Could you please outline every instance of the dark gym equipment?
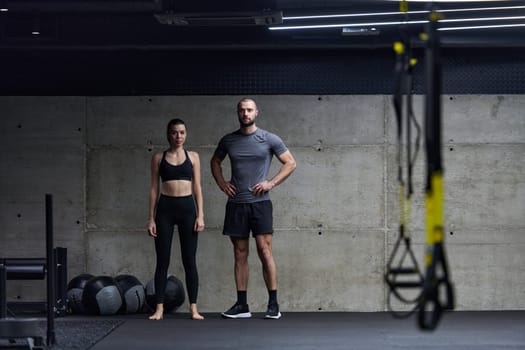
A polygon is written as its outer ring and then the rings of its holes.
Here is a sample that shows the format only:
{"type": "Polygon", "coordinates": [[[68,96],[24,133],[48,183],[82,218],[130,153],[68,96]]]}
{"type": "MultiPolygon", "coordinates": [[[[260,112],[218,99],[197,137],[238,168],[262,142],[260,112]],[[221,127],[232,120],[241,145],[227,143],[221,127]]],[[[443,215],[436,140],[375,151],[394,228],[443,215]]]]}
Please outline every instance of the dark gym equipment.
{"type": "Polygon", "coordinates": [[[440,14],[432,7],[430,13],[429,21],[427,25],[427,37],[425,50],[427,83],[425,114],[425,137],[427,160],[426,206],[427,210],[426,220],[427,242],[425,253],[425,265],[426,269],[421,302],[419,307],[418,322],[421,329],[430,330],[435,329],[441,317],[443,310],[454,310],[454,294],[452,282],[450,282],[444,243],[444,218],[443,205],[444,201],[443,192],[444,187],[443,180],[443,169],[441,149],[441,70],[440,41],[437,29],[437,22],[440,18],[440,14]]]}
{"type": "Polygon", "coordinates": [[[88,314],[99,315],[114,315],[119,311],[123,303],[120,291],[114,279],[109,276],[96,276],[87,281],[84,287],[82,295],[82,304],[85,310],[88,314]]]}
{"type": "MultiPolygon", "coordinates": [[[[184,287],[182,283],[177,277],[173,275],[169,275],[167,278],[167,282],[166,286],[164,304],[164,312],[170,312],[177,308],[183,304],[185,300],[185,294],[184,287]]],[[[156,310],[156,297],[155,293],[154,278],[147,283],[146,288],[146,303],[148,307],[152,310],[156,310]]]]}
{"type": "MultiPolygon", "coordinates": [[[[443,168],[441,150],[441,70],[440,41],[437,29],[437,23],[441,16],[432,4],[429,7],[429,19],[425,32],[421,37],[425,44],[426,89],[425,120],[425,133],[427,178],[425,191],[426,197],[426,244],[424,260],[426,273],[422,275],[410,246],[410,237],[407,233],[406,226],[410,211],[410,198],[412,193],[411,172],[417,148],[414,157],[410,148],[412,142],[410,134],[411,123],[415,124],[419,134],[419,126],[413,117],[411,98],[411,81],[412,65],[409,51],[410,37],[401,29],[404,39],[397,50],[396,72],[398,76],[398,86],[394,98],[394,104],[398,127],[398,178],[401,190],[400,213],[400,234],[386,267],[385,280],[389,288],[388,305],[391,311],[390,296],[394,295],[401,302],[414,305],[410,311],[405,313],[393,312],[394,316],[406,316],[418,310],[418,326],[424,330],[435,330],[444,310],[452,310],[454,306],[454,291],[449,276],[444,244],[443,181],[443,168]],[[402,127],[406,119],[408,188],[406,196],[404,194],[404,182],[401,164],[401,145],[402,127]],[[415,297],[409,300],[399,290],[409,288],[418,290],[415,297]],[[404,251],[398,260],[398,264],[394,266],[394,258],[400,248],[404,242],[404,251]],[[403,108],[404,94],[407,106],[403,108]]],[[[405,0],[400,3],[401,12],[407,12],[407,2],[405,0]]],[[[415,146],[419,147],[419,135],[415,146]]]]}
{"type": "Polygon", "coordinates": [[[115,277],[115,281],[120,291],[123,303],[119,313],[129,314],[130,313],[135,313],[139,312],[142,308],[145,302],[145,289],[141,282],[135,277],[131,275],[119,275],[115,277]]]}
{"type": "Polygon", "coordinates": [[[87,274],[81,274],[75,277],[68,283],[66,295],[67,295],[67,307],[69,312],[76,314],[81,314],[86,313],[82,303],[82,296],[83,290],[88,280],[94,277],[93,275],[85,273],[87,274]]]}
{"type": "Polygon", "coordinates": [[[6,280],[37,280],[46,279],[47,293],[47,301],[35,305],[40,306],[45,305],[47,310],[47,331],[46,342],[48,346],[55,344],[54,316],[65,314],[65,289],[65,282],[67,278],[67,250],[63,248],[53,248],[53,238],[52,195],[46,193],[45,198],[46,242],[46,258],[6,258],[0,259],[0,338],[12,340],[26,338],[29,349],[43,349],[47,346],[43,342],[43,337],[39,336],[38,327],[39,320],[32,318],[17,318],[7,317],[8,307],[6,300],[6,280]]]}
{"type": "MultiPolygon", "coordinates": [[[[393,97],[393,101],[397,125],[397,155],[399,194],[399,211],[400,217],[399,234],[387,264],[385,276],[385,281],[389,289],[387,296],[387,307],[395,317],[408,317],[418,309],[423,281],[423,276],[411,247],[411,238],[409,226],[411,211],[411,200],[413,193],[413,185],[412,176],[413,168],[419,152],[421,128],[414,115],[412,103],[413,79],[413,70],[417,60],[413,57],[411,39],[403,26],[400,31],[402,39],[394,44],[394,50],[396,54],[396,89],[393,97]],[[408,311],[394,310],[392,303],[392,296],[400,302],[410,306],[408,311]],[[416,138],[412,139],[412,128],[416,129],[416,138]],[[403,157],[406,163],[406,172],[403,166],[403,157]],[[406,139],[404,148],[402,140],[404,135],[406,139]],[[416,147],[412,151],[412,142],[416,147]]],[[[401,1],[400,10],[406,14],[407,8],[401,1]]]]}
{"type": "MultiPolygon", "coordinates": [[[[45,258],[6,258],[1,260],[7,268],[6,280],[41,280],[45,279],[47,268],[47,262],[45,258]]],[[[67,248],[58,247],[53,249],[55,265],[55,295],[54,312],[56,317],[65,316],[67,312],[67,297],[66,293],[67,273],[67,248]]],[[[11,301],[6,304],[8,313],[12,314],[25,313],[45,313],[47,309],[47,301],[24,302],[16,301],[11,301]]]]}

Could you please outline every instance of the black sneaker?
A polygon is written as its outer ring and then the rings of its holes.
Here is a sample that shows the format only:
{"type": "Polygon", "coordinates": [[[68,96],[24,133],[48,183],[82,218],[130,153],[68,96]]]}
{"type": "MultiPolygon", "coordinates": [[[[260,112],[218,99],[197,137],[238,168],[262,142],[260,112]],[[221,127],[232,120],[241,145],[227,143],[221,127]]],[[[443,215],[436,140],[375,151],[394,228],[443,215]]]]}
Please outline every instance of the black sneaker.
{"type": "Polygon", "coordinates": [[[252,315],[249,310],[249,308],[248,304],[234,304],[230,309],[226,311],[221,314],[224,318],[231,318],[235,319],[240,318],[250,318],[252,315]]]}
{"type": "Polygon", "coordinates": [[[267,319],[279,319],[282,315],[279,311],[279,305],[277,304],[269,304],[266,312],[265,317],[267,319]]]}

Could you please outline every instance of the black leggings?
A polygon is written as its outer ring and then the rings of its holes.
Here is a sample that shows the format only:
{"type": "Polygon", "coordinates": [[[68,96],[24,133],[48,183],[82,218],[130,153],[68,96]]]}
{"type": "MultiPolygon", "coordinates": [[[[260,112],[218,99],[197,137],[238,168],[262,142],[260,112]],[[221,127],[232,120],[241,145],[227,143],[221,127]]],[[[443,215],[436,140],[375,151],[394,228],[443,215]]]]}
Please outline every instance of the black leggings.
{"type": "Polygon", "coordinates": [[[157,204],[155,220],[157,231],[157,236],[155,239],[156,261],[155,280],[155,287],[157,304],[164,303],[164,298],[170,257],[174,226],[177,225],[178,227],[182,261],[185,272],[185,278],[188,297],[190,303],[196,303],[198,292],[198,275],[196,263],[196,254],[198,239],[198,233],[194,231],[194,225],[196,217],[196,209],[193,196],[173,197],[161,195],[157,204]]]}

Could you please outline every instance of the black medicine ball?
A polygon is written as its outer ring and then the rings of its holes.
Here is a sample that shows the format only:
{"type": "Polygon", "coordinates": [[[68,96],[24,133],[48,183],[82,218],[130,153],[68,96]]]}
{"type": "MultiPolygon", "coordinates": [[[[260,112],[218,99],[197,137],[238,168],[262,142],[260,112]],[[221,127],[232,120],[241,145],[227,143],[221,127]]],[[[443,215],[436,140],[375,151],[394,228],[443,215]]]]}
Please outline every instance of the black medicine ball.
{"type": "Polygon", "coordinates": [[[108,276],[98,276],[90,279],[85,285],[82,296],[82,303],[87,313],[97,315],[113,315],[118,312],[122,305],[122,298],[118,287],[114,279],[108,276]]]}
{"type": "Polygon", "coordinates": [[[78,314],[82,314],[86,312],[82,304],[82,295],[84,287],[88,280],[94,277],[93,275],[85,273],[87,274],[81,274],[71,279],[67,286],[67,290],[66,294],[67,302],[68,309],[73,313],[78,314]]]}

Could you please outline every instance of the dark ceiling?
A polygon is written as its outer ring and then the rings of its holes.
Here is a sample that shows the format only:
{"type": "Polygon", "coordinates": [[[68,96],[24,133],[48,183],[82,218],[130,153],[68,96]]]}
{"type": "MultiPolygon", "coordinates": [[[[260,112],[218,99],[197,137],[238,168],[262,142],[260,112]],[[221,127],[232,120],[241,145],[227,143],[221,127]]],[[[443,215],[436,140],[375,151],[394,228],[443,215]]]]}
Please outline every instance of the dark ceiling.
{"type": "MultiPolygon", "coordinates": [[[[280,48],[373,48],[389,46],[399,37],[400,29],[413,34],[423,31],[423,25],[418,24],[401,26],[397,25],[372,26],[368,25],[350,27],[348,35],[343,35],[342,28],[287,30],[268,30],[270,26],[372,23],[427,20],[429,13],[412,13],[428,9],[428,2],[407,1],[409,14],[400,13],[399,1],[375,0],[311,0],[307,1],[287,0],[198,0],[188,1],[166,0],[22,0],[10,1],[0,0],[0,6],[9,10],[0,13],[0,51],[11,50],[116,50],[123,49],[176,50],[249,48],[253,49],[280,48]],[[288,17],[334,14],[363,14],[393,12],[393,14],[355,17],[344,17],[340,19],[317,19],[293,20],[288,17]],[[284,17],[283,24],[275,24],[280,14],[284,17]],[[176,23],[180,25],[161,24],[166,22],[176,23]],[[31,34],[38,29],[39,35],[31,34]]],[[[442,23],[442,27],[489,24],[497,28],[462,30],[441,32],[443,46],[474,47],[492,46],[505,47],[525,46],[525,27],[502,27],[509,24],[525,24],[525,1],[513,0],[509,1],[462,1],[434,2],[446,20],[476,18],[515,17],[514,19],[442,23]],[[487,9],[496,7],[512,7],[512,9],[487,9]]]]}
{"type": "MultiPolygon", "coordinates": [[[[309,92],[318,93],[320,79],[333,84],[344,70],[348,76],[363,76],[363,83],[355,85],[358,91],[366,91],[371,81],[384,80],[382,70],[392,65],[392,44],[401,38],[409,38],[415,50],[424,46],[418,35],[426,30],[424,22],[429,20],[429,1],[408,0],[408,12],[401,12],[399,1],[379,0],[131,0],[0,0],[0,60],[3,64],[0,79],[0,95],[191,94],[219,94],[246,91],[253,93],[301,93],[305,84],[297,83],[310,75],[309,92]],[[282,30],[285,26],[306,26],[306,28],[282,30]],[[300,85],[284,89],[290,81],[300,85]],[[330,28],[309,28],[317,25],[330,25],[330,28]],[[239,82],[250,80],[249,89],[239,82]],[[295,17],[310,16],[304,20],[295,17]],[[327,15],[343,15],[334,18],[327,15]],[[259,88],[262,83],[267,89],[259,88]]],[[[453,62],[477,62],[473,69],[487,71],[483,67],[522,67],[515,60],[525,52],[525,0],[506,1],[434,1],[433,5],[444,19],[437,24],[441,29],[468,26],[479,27],[474,29],[439,31],[442,46],[454,54],[453,62]]],[[[336,88],[327,88],[328,92],[348,93],[346,79],[336,88]]]]}

